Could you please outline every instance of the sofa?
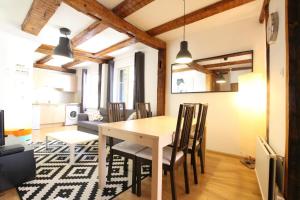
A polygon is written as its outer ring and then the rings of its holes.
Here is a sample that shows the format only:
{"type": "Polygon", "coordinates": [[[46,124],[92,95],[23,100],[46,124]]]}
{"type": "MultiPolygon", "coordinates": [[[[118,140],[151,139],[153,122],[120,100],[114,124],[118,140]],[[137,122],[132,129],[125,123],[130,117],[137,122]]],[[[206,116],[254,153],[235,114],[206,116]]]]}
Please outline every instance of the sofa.
{"type": "MultiPolygon", "coordinates": [[[[98,135],[98,125],[104,123],[108,123],[108,116],[107,109],[105,108],[100,108],[100,113],[103,117],[104,118],[100,121],[89,121],[88,114],[82,113],[81,112],[78,116],[78,119],[77,130],[93,134],[98,135]]],[[[134,110],[126,109],[126,119],[133,113],[136,111],[134,110]]]]}
{"type": "Polygon", "coordinates": [[[11,136],[6,137],[6,143],[4,146],[0,146],[0,192],[8,189],[16,187],[25,182],[30,181],[34,179],[36,175],[36,161],[35,163],[33,148],[25,144],[21,143],[17,137],[11,136]]]}

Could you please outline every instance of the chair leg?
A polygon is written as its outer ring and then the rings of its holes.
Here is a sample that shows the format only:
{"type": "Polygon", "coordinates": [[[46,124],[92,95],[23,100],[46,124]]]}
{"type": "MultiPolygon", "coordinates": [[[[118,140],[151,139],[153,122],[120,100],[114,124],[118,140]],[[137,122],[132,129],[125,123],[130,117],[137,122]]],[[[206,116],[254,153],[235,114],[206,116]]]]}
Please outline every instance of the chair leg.
{"type": "Polygon", "coordinates": [[[172,200],[176,200],[177,198],[176,194],[175,181],[175,177],[174,170],[175,169],[171,168],[170,173],[171,186],[172,194],[172,200]]]}
{"type": "Polygon", "coordinates": [[[193,168],[194,178],[194,183],[197,184],[198,184],[197,172],[196,165],[196,159],[195,152],[192,152],[191,155],[192,164],[193,168]]]}
{"type": "Polygon", "coordinates": [[[190,190],[189,189],[189,181],[188,174],[187,159],[185,154],[184,163],[184,172],[185,186],[186,193],[189,194],[190,190]]]}
{"type": "Polygon", "coordinates": [[[136,178],[137,180],[136,171],[136,158],[135,158],[131,161],[133,162],[132,171],[132,193],[135,194],[136,194],[136,178]]]}
{"type": "Polygon", "coordinates": [[[200,158],[201,172],[203,175],[204,173],[204,167],[203,154],[202,149],[200,146],[198,153],[200,158]]]}
{"type": "Polygon", "coordinates": [[[136,183],[137,187],[136,190],[137,190],[136,192],[138,197],[142,196],[141,195],[141,163],[139,159],[137,157],[136,159],[136,183]]]}
{"type": "Polygon", "coordinates": [[[126,172],[128,172],[128,158],[125,157],[124,164],[124,174],[125,176],[126,172]]]}
{"type": "Polygon", "coordinates": [[[164,175],[167,175],[167,170],[164,170],[164,175]]]}
{"type": "Polygon", "coordinates": [[[112,149],[110,149],[109,162],[108,170],[108,174],[107,178],[108,176],[108,181],[111,181],[112,171],[112,169],[113,165],[112,167],[113,163],[113,155],[114,153],[112,149]]]}

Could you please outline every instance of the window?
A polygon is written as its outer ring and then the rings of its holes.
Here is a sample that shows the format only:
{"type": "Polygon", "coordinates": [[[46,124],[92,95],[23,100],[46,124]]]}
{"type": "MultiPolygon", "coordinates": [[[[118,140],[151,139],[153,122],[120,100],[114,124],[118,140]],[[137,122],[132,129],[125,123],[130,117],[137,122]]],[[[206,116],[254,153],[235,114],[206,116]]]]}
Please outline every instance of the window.
{"type": "Polygon", "coordinates": [[[124,67],[126,68],[122,68],[118,69],[118,97],[117,97],[119,102],[128,102],[128,89],[129,85],[128,76],[129,67],[124,67]]]}

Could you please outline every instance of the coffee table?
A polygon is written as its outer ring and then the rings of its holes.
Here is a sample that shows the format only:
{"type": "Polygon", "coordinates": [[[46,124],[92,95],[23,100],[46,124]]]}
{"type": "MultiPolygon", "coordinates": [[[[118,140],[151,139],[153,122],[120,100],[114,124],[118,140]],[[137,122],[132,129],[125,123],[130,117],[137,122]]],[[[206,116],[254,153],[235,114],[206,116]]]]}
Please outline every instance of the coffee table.
{"type": "Polygon", "coordinates": [[[46,135],[46,149],[48,149],[48,143],[49,137],[53,139],[61,141],[69,145],[70,149],[70,163],[74,163],[75,161],[75,145],[78,144],[84,143],[96,140],[98,140],[98,135],[96,135],[80,131],[74,130],[69,130],[71,131],[67,131],[53,132],[46,135]]]}

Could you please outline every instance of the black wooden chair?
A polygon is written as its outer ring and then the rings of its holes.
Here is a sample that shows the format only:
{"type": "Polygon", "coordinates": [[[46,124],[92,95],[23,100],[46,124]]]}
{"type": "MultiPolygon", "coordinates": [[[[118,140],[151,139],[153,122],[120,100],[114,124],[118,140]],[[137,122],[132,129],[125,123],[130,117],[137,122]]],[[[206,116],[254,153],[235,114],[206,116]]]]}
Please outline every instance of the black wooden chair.
{"type": "Polygon", "coordinates": [[[152,117],[152,115],[150,103],[139,103],[141,102],[135,104],[137,119],[147,118],[148,117],[152,117]]]}
{"type": "MultiPolygon", "coordinates": [[[[172,199],[174,200],[176,199],[175,178],[175,170],[183,161],[184,168],[185,190],[186,193],[189,193],[188,168],[187,170],[187,155],[189,139],[190,134],[192,125],[194,110],[194,106],[188,106],[180,105],[178,116],[176,129],[174,142],[172,147],[168,146],[163,149],[163,170],[170,172],[171,183],[172,193],[172,199]],[[183,113],[184,113],[184,117],[182,118],[183,113]]],[[[136,157],[137,173],[137,195],[141,197],[141,167],[142,163],[147,163],[151,165],[152,159],[152,153],[151,148],[146,148],[146,149],[136,154],[137,158],[136,157]]]]}
{"type": "Polygon", "coordinates": [[[194,179],[194,183],[197,184],[198,184],[197,172],[196,165],[196,154],[198,151],[198,156],[200,157],[201,171],[201,173],[204,173],[204,166],[203,153],[202,144],[205,128],[206,117],[207,113],[208,105],[200,104],[194,104],[198,106],[198,110],[197,119],[196,125],[194,133],[193,138],[190,139],[188,150],[188,153],[191,154],[191,163],[193,167],[194,179]]]}
{"type": "MultiPolygon", "coordinates": [[[[123,141],[114,145],[113,146],[113,141],[111,141],[110,156],[108,170],[108,180],[111,181],[113,170],[112,171],[113,159],[114,155],[117,155],[125,157],[124,166],[124,174],[129,171],[128,170],[128,159],[132,159],[133,163],[132,170],[132,192],[136,194],[136,172],[135,168],[136,159],[135,154],[145,148],[145,146],[144,146],[127,141],[123,141]]],[[[109,121],[111,122],[124,121],[126,113],[125,112],[125,103],[109,103],[108,109],[109,121]]]]}

